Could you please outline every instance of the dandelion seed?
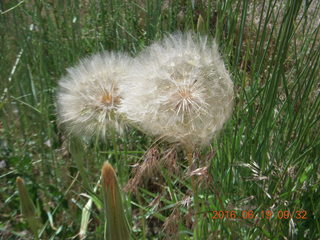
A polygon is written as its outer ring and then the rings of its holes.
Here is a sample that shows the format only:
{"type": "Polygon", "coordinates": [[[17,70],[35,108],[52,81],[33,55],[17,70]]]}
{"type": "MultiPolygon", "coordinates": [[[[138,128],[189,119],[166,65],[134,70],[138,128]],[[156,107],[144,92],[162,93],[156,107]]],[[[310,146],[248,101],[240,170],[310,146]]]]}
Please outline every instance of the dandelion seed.
{"type": "Polygon", "coordinates": [[[60,87],[57,96],[58,110],[60,121],[65,126],[69,133],[74,133],[74,135],[91,137],[96,134],[104,137],[108,130],[115,130],[121,134],[123,130],[123,123],[122,118],[117,111],[122,98],[119,93],[119,84],[121,84],[122,76],[126,74],[127,68],[130,64],[130,59],[127,55],[112,53],[102,53],[83,60],[75,67],[69,68],[66,76],[61,79],[59,83],[60,87]]]}
{"type": "Polygon", "coordinates": [[[120,105],[119,111],[126,114],[127,118],[136,123],[138,127],[149,134],[165,138],[171,142],[180,142],[188,148],[208,144],[212,138],[222,127],[231,114],[233,104],[233,84],[221,58],[216,44],[205,37],[198,37],[192,33],[183,34],[178,33],[165,37],[162,41],[154,43],[143,52],[136,60],[132,72],[127,77],[132,81],[126,81],[121,90],[124,99],[120,105]]]}

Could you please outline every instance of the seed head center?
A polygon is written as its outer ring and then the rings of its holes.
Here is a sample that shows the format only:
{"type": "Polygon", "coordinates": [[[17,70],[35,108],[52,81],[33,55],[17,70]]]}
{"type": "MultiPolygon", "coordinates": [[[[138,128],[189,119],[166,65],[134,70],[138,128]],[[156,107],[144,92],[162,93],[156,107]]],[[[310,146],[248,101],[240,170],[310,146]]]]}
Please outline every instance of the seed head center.
{"type": "Polygon", "coordinates": [[[191,99],[192,97],[192,93],[190,89],[179,89],[178,91],[178,95],[183,99],[191,99]]]}
{"type": "Polygon", "coordinates": [[[102,95],[100,100],[102,104],[107,105],[111,105],[113,101],[113,99],[112,95],[107,93],[107,94],[102,95]]]}

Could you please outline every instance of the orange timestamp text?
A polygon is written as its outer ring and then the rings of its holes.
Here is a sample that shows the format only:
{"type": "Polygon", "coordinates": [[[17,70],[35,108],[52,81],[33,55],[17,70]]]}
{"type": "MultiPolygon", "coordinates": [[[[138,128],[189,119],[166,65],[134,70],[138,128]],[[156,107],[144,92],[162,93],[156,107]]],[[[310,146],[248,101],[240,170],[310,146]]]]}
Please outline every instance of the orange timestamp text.
{"type": "Polygon", "coordinates": [[[213,213],[212,219],[269,219],[273,218],[282,219],[308,219],[307,215],[307,211],[303,210],[299,211],[279,210],[278,211],[266,210],[260,211],[246,210],[238,211],[234,210],[228,211],[224,210],[226,211],[211,211],[212,215],[213,213]]]}

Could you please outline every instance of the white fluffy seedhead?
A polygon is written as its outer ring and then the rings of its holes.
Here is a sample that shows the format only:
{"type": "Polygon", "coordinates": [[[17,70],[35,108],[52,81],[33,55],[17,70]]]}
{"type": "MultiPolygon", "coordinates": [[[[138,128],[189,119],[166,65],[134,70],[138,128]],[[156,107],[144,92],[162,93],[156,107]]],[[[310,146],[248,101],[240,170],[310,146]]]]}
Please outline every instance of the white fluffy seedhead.
{"type": "Polygon", "coordinates": [[[172,142],[179,142],[189,148],[210,143],[211,138],[221,129],[232,112],[233,102],[233,84],[221,58],[215,41],[208,41],[206,37],[199,37],[192,33],[183,34],[179,33],[165,37],[161,42],[156,42],[146,49],[136,60],[131,72],[126,78],[126,82],[120,89],[124,101],[120,105],[119,111],[125,114],[129,120],[133,121],[144,131],[150,134],[165,138],[172,142]]]}
{"type": "Polygon", "coordinates": [[[127,69],[131,62],[130,57],[122,54],[110,53],[105,53],[92,56],[84,59],[75,67],[69,68],[66,76],[59,81],[59,88],[57,96],[58,112],[60,122],[64,125],[68,132],[80,136],[90,137],[97,135],[104,137],[108,130],[115,131],[121,133],[123,129],[123,125],[118,111],[118,107],[121,102],[122,98],[119,92],[119,86],[124,75],[126,75],[127,69]]]}

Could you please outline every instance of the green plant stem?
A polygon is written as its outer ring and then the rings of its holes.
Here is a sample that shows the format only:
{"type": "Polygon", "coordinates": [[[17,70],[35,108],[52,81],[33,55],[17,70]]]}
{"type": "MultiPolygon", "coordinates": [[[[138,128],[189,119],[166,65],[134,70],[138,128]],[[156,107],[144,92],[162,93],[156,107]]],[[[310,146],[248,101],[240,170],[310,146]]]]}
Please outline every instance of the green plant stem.
{"type": "MultiPolygon", "coordinates": [[[[191,176],[191,183],[193,192],[193,196],[195,211],[195,216],[194,214],[195,219],[194,224],[194,228],[195,234],[194,239],[198,239],[197,234],[198,215],[199,211],[200,212],[199,208],[198,190],[197,188],[195,176],[191,176]]],[[[188,150],[187,153],[187,157],[190,171],[190,175],[193,169],[193,150],[188,150]]]]}
{"type": "MultiPolygon", "coordinates": [[[[142,236],[142,240],[145,240],[146,238],[146,229],[145,225],[146,223],[144,217],[141,217],[141,222],[142,236]]],[[[136,193],[138,194],[136,194],[138,202],[140,206],[143,206],[142,199],[139,192],[136,193]]],[[[144,214],[144,209],[140,208],[140,216],[144,216],[145,212],[144,214]]]]}

